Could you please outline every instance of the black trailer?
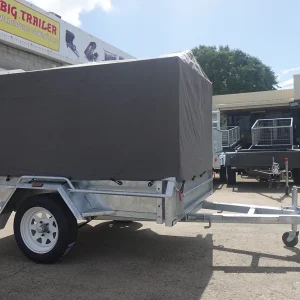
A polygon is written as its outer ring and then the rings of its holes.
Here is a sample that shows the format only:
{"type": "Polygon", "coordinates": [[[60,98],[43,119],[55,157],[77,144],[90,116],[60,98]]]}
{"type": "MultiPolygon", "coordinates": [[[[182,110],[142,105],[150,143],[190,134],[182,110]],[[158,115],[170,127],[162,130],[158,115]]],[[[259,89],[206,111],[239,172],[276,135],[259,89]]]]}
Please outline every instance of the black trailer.
{"type": "Polygon", "coordinates": [[[288,172],[290,172],[295,184],[300,185],[300,151],[299,146],[296,146],[294,134],[293,118],[286,118],[282,119],[261,119],[256,121],[252,128],[252,146],[248,149],[242,149],[230,152],[226,152],[226,166],[227,182],[233,185],[236,181],[236,172],[243,172],[263,180],[281,179],[277,176],[286,171],[286,164],[288,161],[288,172]]]}
{"type": "Polygon", "coordinates": [[[235,152],[226,152],[226,161],[227,175],[228,183],[235,183],[236,179],[236,171],[242,170],[253,175],[256,174],[263,177],[263,173],[268,174],[264,171],[271,171],[272,166],[274,162],[278,163],[281,170],[285,170],[285,161],[288,160],[289,165],[289,169],[292,173],[293,180],[296,185],[300,185],[300,149],[284,150],[277,150],[279,149],[270,150],[266,149],[262,150],[246,150],[239,150],[235,152]]]}

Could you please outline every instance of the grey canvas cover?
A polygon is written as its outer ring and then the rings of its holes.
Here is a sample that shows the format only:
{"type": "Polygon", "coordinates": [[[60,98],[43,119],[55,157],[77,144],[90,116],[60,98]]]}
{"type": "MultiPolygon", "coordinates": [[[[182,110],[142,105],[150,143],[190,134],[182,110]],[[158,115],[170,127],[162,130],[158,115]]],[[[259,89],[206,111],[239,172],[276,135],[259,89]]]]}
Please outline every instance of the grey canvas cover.
{"type": "Polygon", "coordinates": [[[0,124],[2,132],[0,155],[0,176],[40,175],[45,176],[63,176],[76,180],[158,180],[174,176],[179,180],[188,180],[212,169],[212,85],[189,52],[151,59],[96,63],[0,76],[0,124]]]}

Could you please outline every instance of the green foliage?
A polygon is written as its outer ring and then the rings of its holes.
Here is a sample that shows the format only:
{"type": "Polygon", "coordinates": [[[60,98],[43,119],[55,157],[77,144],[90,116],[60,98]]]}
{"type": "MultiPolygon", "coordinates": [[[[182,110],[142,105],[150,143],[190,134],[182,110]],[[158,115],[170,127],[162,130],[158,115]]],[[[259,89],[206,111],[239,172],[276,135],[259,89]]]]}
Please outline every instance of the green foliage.
{"type": "Polygon", "coordinates": [[[218,95],[238,93],[256,92],[261,91],[275,90],[278,84],[275,74],[272,69],[261,62],[258,58],[251,56],[240,50],[236,49],[231,49],[227,46],[221,46],[217,48],[214,46],[200,46],[192,50],[198,62],[208,77],[213,82],[214,95],[218,95]]]}

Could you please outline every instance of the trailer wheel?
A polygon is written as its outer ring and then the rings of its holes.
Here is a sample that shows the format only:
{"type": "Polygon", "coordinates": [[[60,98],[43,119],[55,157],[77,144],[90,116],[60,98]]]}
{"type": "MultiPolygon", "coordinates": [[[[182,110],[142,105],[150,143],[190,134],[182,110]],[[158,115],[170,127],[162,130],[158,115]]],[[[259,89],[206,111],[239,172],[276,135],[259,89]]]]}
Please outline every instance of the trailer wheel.
{"type": "Polygon", "coordinates": [[[236,183],[236,170],[231,168],[229,165],[227,168],[227,181],[228,185],[235,185],[236,183]]]}
{"type": "Polygon", "coordinates": [[[222,183],[226,183],[227,180],[226,167],[222,166],[220,168],[220,182],[222,183]]]}
{"type": "MultiPolygon", "coordinates": [[[[294,239],[292,241],[288,241],[289,233],[290,232],[285,232],[282,237],[282,240],[285,245],[285,246],[290,247],[291,247],[291,248],[296,246],[298,243],[298,235],[296,235],[294,239]]],[[[299,232],[298,233],[299,235],[299,232]]]]}
{"type": "Polygon", "coordinates": [[[54,263],[69,253],[76,243],[78,230],[77,220],[74,217],[71,212],[56,194],[41,194],[43,195],[34,196],[22,202],[17,210],[14,222],[14,232],[16,241],[19,247],[28,258],[39,263],[54,263]]]}

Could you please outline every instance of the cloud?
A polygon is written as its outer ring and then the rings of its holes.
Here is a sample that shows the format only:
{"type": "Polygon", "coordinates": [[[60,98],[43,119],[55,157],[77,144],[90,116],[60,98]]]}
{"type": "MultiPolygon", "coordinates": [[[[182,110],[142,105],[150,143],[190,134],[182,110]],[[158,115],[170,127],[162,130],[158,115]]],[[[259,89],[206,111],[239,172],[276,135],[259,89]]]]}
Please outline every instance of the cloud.
{"type": "Polygon", "coordinates": [[[283,82],[279,83],[279,85],[281,89],[288,89],[293,88],[294,84],[294,80],[293,78],[288,80],[287,80],[283,82]]]}
{"type": "Polygon", "coordinates": [[[277,80],[280,81],[281,79],[281,75],[280,74],[276,74],[277,80]]]}
{"type": "Polygon", "coordinates": [[[289,85],[291,86],[287,86],[283,88],[282,89],[282,90],[287,89],[294,89],[294,85],[289,85]]]}
{"type": "Polygon", "coordinates": [[[293,76],[296,74],[300,73],[300,67],[295,67],[291,68],[283,70],[277,74],[276,73],[277,79],[280,83],[279,84],[280,89],[290,89],[294,88],[294,81],[293,76]]]}
{"type": "Polygon", "coordinates": [[[112,4],[111,0],[48,0],[44,1],[38,0],[28,0],[32,3],[45,10],[49,12],[50,11],[55,13],[59,15],[66,21],[76,26],[80,26],[81,24],[80,18],[80,14],[90,12],[98,8],[102,9],[106,12],[111,12],[114,8],[112,4]]]}
{"type": "Polygon", "coordinates": [[[287,69],[283,71],[282,70],[282,74],[286,75],[287,74],[293,72],[300,71],[300,67],[297,67],[293,68],[287,69]]]}

